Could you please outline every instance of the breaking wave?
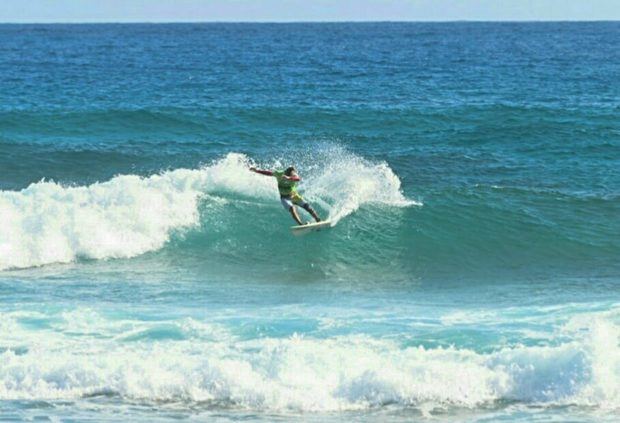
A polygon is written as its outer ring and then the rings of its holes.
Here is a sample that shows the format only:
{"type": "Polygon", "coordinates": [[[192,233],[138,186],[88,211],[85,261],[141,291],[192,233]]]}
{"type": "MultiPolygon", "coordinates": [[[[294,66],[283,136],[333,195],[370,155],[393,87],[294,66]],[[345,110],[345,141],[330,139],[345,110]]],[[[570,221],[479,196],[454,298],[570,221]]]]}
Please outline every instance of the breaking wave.
{"type": "MultiPolygon", "coordinates": [[[[275,179],[249,173],[247,168],[255,163],[244,154],[230,153],[223,158],[197,169],[177,169],[146,177],[135,175],[119,175],[108,181],[85,186],[64,186],[48,180],[35,183],[20,191],[0,191],[0,218],[4,224],[0,228],[0,270],[70,262],[80,258],[94,259],[129,258],[162,248],[174,233],[199,228],[201,220],[205,218],[200,206],[203,202],[215,202],[219,204],[241,201],[257,206],[266,203],[277,205],[278,201],[275,179]]],[[[303,194],[329,216],[334,225],[363,205],[372,203],[398,207],[404,207],[418,203],[405,198],[401,190],[399,179],[386,163],[373,163],[341,149],[334,149],[328,153],[322,153],[320,166],[308,165],[304,173],[303,194]]],[[[280,166],[277,161],[264,166],[280,166]]]]}

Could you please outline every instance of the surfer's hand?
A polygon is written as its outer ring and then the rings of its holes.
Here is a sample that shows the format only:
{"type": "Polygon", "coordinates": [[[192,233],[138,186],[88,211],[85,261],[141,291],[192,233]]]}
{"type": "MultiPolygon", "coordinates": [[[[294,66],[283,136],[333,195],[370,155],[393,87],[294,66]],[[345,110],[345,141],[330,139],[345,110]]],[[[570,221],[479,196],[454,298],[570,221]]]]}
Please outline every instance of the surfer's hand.
{"type": "Polygon", "coordinates": [[[251,167],[248,169],[252,172],[256,172],[256,168],[255,167],[251,167]]]}

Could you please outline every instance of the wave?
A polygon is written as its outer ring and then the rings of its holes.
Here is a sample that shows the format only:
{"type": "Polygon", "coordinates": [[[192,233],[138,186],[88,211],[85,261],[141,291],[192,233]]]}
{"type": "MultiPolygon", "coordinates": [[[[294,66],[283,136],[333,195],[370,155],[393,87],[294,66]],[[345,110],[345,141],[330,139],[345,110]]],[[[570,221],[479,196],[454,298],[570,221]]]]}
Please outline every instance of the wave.
{"type": "Polygon", "coordinates": [[[135,327],[137,322],[116,323],[114,336],[99,337],[93,330],[103,317],[91,312],[64,315],[67,334],[82,334],[78,339],[55,331],[43,336],[40,332],[23,333],[15,322],[17,315],[7,315],[1,326],[4,343],[36,341],[27,349],[9,345],[0,354],[0,399],[74,399],[101,395],[116,396],[128,400],[196,403],[216,407],[238,407],[257,410],[280,411],[284,410],[321,412],[364,409],[393,406],[423,410],[448,409],[452,407],[485,408],[517,403],[547,407],[574,405],[614,412],[620,411],[620,329],[614,317],[609,315],[575,316],[555,334],[564,341],[546,346],[508,346],[486,353],[452,347],[446,348],[403,347],[395,341],[360,335],[343,336],[325,339],[307,337],[239,339],[216,325],[185,319],[168,324],[167,331],[177,331],[175,336],[161,336],[162,330],[153,327],[156,323],[143,322],[147,327],[135,327]],[[85,328],[71,319],[86,317],[85,328]],[[145,333],[158,339],[145,342],[145,333]]]}
{"type": "MultiPolygon", "coordinates": [[[[233,208],[239,202],[246,208],[261,208],[270,203],[274,208],[279,205],[275,180],[248,172],[248,167],[254,163],[249,157],[238,153],[230,153],[224,157],[199,169],[177,169],[146,177],[134,175],[119,175],[108,181],[85,186],[66,186],[50,181],[35,183],[20,191],[0,191],[0,218],[4,222],[0,229],[0,270],[38,266],[53,263],[68,263],[80,258],[94,259],[129,258],[160,249],[176,234],[193,230],[201,231],[208,238],[210,231],[217,231],[221,222],[209,215],[217,207],[233,208]]],[[[405,198],[401,190],[399,179],[386,163],[373,163],[339,148],[332,148],[301,158],[299,165],[304,175],[304,195],[332,220],[334,225],[364,204],[382,204],[395,207],[406,207],[417,203],[405,198]]],[[[264,166],[281,167],[287,165],[279,160],[264,166]]]]}
{"type": "MultiPolygon", "coordinates": [[[[396,279],[449,275],[478,276],[527,273],[535,274],[606,276],[618,268],[619,241],[609,234],[615,233],[619,197],[609,192],[583,194],[568,190],[529,188],[484,184],[421,188],[426,206],[407,197],[394,170],[385,162],[369,160],[334,144],[318,144],[310,150],[280,150],[280,156],[261,161],[240,153],[230,153],[199,168],[170,170],[148,176],[121,174],[104,182],[74,186],[43,180],[19,191],[0,190],[0,271],[87,259],[130,258],[156,251],[153,260],[174,263],[185,259],[187,264],[205,263],[235,266],[239,263],[265,264],[264,274],[286,265],[272,253],[276,246],[292,252],[302,246],[308,252],[295,259],[298,272],[354,280],[389,277],[396,279]],[[287,230],[292,221],[280,205],[274,179],[249,173],[247,167],[285,168],[292,160],[303,173],[302,194],[323,216],[332,220],[337,227],[328,234],[293,240],[287,230]]],[[[396,158],[391,163],[409,180],[410,163],[396,158]]]]}

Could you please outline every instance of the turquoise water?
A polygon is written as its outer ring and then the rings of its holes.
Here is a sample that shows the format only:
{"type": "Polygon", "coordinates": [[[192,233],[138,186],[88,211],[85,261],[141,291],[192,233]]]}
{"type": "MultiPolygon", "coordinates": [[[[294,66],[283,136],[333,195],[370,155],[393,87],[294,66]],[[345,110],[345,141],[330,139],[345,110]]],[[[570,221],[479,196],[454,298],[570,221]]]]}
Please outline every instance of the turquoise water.
{"type": "Polygon", "coordinates": [[[317,421],[436,420],[499,421],[614,421],[620,409],[620,206],[620,23],[589,23],[30,25],[0,25],[0,418],[6,420],[127,421],[202,420],[317,421]],[[274,180],[248,172],[247,167],[282,168],[295,163],[303,179],[299,189],[321,214],[334,222],[332,229],[297,238],[290,235],[292,220],[280,205],[274,180]]]}

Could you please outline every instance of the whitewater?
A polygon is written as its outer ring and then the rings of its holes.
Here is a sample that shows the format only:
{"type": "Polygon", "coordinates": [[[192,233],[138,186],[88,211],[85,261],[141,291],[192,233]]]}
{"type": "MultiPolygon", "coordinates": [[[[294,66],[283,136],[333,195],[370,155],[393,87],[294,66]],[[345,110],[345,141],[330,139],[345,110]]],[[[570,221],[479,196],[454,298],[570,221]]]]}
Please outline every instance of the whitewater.
{"type": "MultiPolygon", "coordinates": [[[[498,404],[534,404],[539,407],[580,406],[599,408],[601,419],[608,413],[617,413],[620,396],[619,306],[615,304],[612,312],[598,313],[581,306],[578,315],[561,317],[554,345],[540,346],[515,345],[488,352],[478,352],[470,348],[407,346],[397,339],[378,339],[362,334],[321,337],[330,322],[323,321],[321,330],[310,338],[296,333],[288,338],[242,338],[222,322],[234,318],[223,311],[211,317],[213,323],[186,317],[164,321],[142,321],[138,319],[113,319],[91,308],[79,308],[57,314],[19,311],[4,314],[0,329],[3,341],[0,397],[6,399],[76,400],[104,396],[125,400],[175,404],[188,407],[192,404],[274,412],[319,412],[375,409],[389,405],[413,408],[428,416],[430,411],[494,407],[498,404]],[[47,323],[45,329],[34,333],[19,324],[27,320],[47,323]]],[[[462,324],[463,316],[454,311],[439,318],[450,325],[462,324]]],[[[528,319],[518,316],[523,310],[514,309],[509,312],[520,324],[528,319]]],[[[271,310],[287,316],[290,309],[271,310]]],[[[429,319],[428,324],[439,326],[439,320],[429,319]]]]}

